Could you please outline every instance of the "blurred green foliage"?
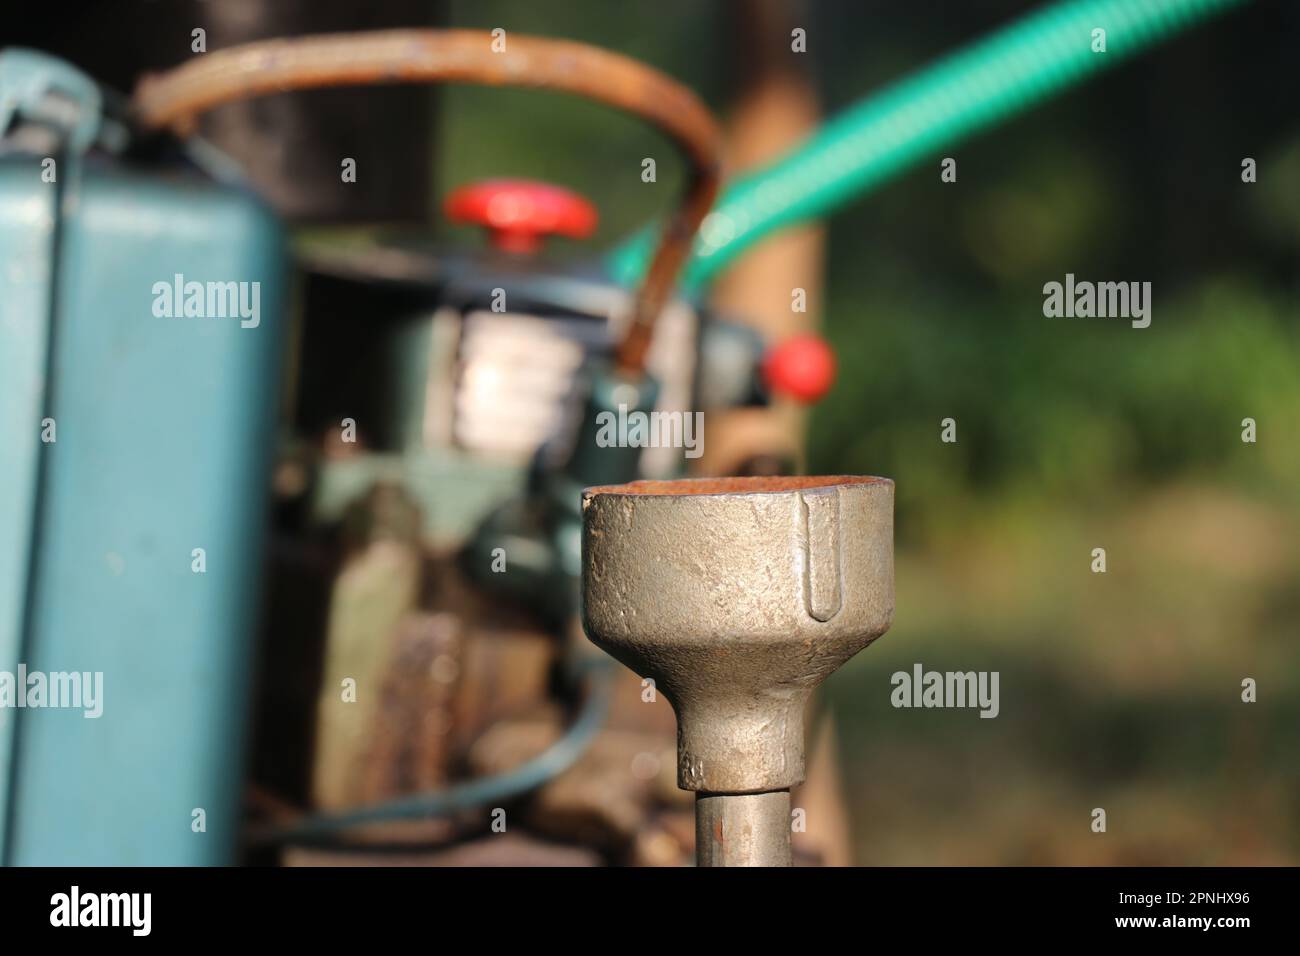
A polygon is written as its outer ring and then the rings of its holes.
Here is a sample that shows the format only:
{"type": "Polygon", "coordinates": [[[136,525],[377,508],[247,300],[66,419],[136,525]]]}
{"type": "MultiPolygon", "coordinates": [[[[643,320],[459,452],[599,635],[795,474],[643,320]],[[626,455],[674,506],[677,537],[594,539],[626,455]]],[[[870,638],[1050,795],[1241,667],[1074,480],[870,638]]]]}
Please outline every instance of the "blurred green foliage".
{"type": "Polygon", "coordinates": [[[1120,319],[1044,319],[1039,289],[1029,287],[1020,301],[976,305],[924,284],[892,296],[878,289],[847,302],[837,293],[831,300],[831,315],[872,315],[870,335],[836,320],[828,326],[845,372],[835,396],[814,419],[811,453],[819,471],[880,472],[897,478],[901,520],[923,520],[935,503],[965,492],[1103,499],[1134,485],[1184,473],[1222,474],[1251,487],[1268,487],[1283,496],[1299,491],[1300,445],[1287,438],[1300,433],[1300,327],[1286,298],[1239,278],[1216,279],[1164,296],[1155,287],[1152,327],[1139,331],[1120,319]],[[1263,437],[1255,446],[1241,442],[1242,419],[1253,416],[1263,437]],[[957,421],[957,443],[939,443],[940,421],[950,416],[957,421]]]}

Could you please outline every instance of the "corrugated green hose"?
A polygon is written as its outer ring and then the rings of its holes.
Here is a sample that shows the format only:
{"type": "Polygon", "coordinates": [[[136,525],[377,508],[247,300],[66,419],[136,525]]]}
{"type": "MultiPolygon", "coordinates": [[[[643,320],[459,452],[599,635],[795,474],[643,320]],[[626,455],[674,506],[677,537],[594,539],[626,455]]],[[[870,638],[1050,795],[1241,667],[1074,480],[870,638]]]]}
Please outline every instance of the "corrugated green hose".
{"type": "MultiPolygon", "coordinates": [[[[757,241],[784,227],[828,214],[942,148],[949,148],[965,137],[1023,111],[1047,97],[1198,22],[1248,0],[1067,0],[1032,14],[869,97],[835,118],[804,144],[770,166],[729,186],[702,228],[683,279],[687,290],[698,286],[757,241]],[[1105,29],[1106,53],[1093,52],[1093,30],[1105,29]]],[[[645,232],[614,251],[608,262],[613,275],[631,283],[642,273],[653,237],[645,232]]]]}

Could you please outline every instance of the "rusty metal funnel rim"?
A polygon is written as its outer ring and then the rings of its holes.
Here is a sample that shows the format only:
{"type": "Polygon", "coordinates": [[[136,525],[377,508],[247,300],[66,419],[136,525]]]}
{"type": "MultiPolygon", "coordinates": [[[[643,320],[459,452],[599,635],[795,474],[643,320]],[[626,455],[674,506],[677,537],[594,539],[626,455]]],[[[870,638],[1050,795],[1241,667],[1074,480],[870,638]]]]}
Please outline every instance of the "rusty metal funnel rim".
{"type": "Polygon", "coordinates": [[[707,496],[761,494],[780,494],[834,487],[881,484],[892,485],[892,480],[875,476],[838,475],[834,476],[763,476],[677,479],[673,480],[641,480],[623,484],[595,486],[583,490],[583,504],[598,495],[655,496],[707,496]]]}

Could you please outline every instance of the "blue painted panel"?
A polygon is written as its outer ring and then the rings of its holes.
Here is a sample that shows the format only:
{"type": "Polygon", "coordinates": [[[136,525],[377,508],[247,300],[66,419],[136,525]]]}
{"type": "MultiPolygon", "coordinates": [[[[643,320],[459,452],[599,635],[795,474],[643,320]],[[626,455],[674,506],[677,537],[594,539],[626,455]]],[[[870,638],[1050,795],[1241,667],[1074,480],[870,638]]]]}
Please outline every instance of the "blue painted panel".
{"type": "Polygon", "coordinates": [[[42,447],[45,458],[33,600],[24,660],[30,671],[103,672],[103,716],[88,720],[79,709],[27,709],[19,712],[7,862],[22,864],[203,864],[231,862],[237,834],[252,639],[257,619],[257,588],[285,326],[286,253],[283,236],[274,218],[248,196],[201,181],[167,181],[88,167],[63,225],[48,413],[57,419],[57,442],[42,447]],[[155,316],[155,284],[171,284],[178,273],[187,281],[258,283],[260,325],[245,329],[238,318],[155,316]],[[193,573],[192,551],[206,552],[206,573],[193,573]],[[204,811],[207,832],[194,832],[194,810],[204,811]]]}

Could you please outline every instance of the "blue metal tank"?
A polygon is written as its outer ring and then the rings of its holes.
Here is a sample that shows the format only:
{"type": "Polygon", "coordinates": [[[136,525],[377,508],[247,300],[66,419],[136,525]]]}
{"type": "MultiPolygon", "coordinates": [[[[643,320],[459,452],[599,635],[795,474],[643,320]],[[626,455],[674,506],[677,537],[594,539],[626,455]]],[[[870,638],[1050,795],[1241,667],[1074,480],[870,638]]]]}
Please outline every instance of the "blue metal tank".
{"type": "Polygon", "coordinates": [[[263,536],[286,331],[288,257],[281,225],[253,196],[190,171],[148,176],[94,153],[101,109],[95,85],[59,61],[13,49],[0,54],[0,329],[0,705],[0,843],[1,858],[10,865],[180,865],[234,861],[263,536]],[[12,135],[24,126],[44,127],[49,152],[26,145],[43,139],[12,135]]]}

